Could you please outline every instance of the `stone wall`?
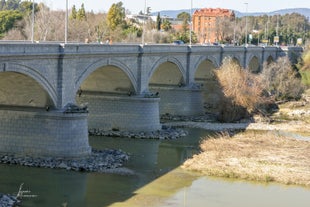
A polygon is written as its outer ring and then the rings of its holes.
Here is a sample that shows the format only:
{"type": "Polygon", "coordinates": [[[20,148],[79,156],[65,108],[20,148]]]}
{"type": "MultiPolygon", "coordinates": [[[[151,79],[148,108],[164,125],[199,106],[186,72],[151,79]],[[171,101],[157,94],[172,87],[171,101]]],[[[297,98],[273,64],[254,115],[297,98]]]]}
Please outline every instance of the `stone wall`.
{"type": "Polygon", "coordinates": [[[89,114],[88,121],[89,129],[111,130],[132,131],[153,131],[161,129],[159,118],[159,98],[146,98],[130,96],[96,95],[84,94],[77,98],[77,102],[80,104],[88,103],[89,114]]]}
{"type": "Polygon", "coordinates": [[[91,151],[88,140],[87,121],[87,114],[66,114],[59,112],[36,110],[28,110],[24,109],[18,110],[9,110],[0,110],[0,153],[19,154],[33,156],[77,157],[89,155],[91,151]]]}
{"type": "Polygon", "coordinates": [[[160,113],[161,115],[167,113],[173,115],[191,116],[194,115],[201,115],[204,113],[203,106],[203,100],[202,91],[198,89],[192,89],[172,87],[171,88],[167,87],[155,87],[151,86],[150,90],[155,93],[159,92],[160,102],[159,107],[160,113]]]}

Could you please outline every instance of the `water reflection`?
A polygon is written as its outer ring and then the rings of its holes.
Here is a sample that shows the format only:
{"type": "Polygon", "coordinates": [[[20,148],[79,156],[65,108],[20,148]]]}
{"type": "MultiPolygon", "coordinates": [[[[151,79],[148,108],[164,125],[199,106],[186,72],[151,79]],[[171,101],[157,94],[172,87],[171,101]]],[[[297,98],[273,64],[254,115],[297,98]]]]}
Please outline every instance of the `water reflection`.
{"type": "Polygon", "coordinates": [[[309,206],[310,200],[309,195],[310,191],[306,189],[298,187],[284,187],[286,186],[272,184],[268,185],[249,183],[238,181],[231,182],[220,179],[211,179],[206,177],[202,177],[193,181],[192,185],[190,187],[184,188],[174,195],[158,205],[158,206],[163,207],[167,206],[172,207],[188,206],[203,207],[244,207],[248,206],[255,207],[276,207],[274,206],[289,207],[296,206],[301,207],[305,207],[309,206]]]}
{"type": "Polygon", "coordinates": [[[25,202],[23,203],[23,207],[43,206],[59,206],[63,203],[67,202],[75,206],[85,206],[84,201],[86,194],[86,182],[87,174],[77,173],[68,173],[64,170],[31,168],[27,167],[15,166],[0,165],[0,192],[4,193],[8,193],[12,194],[17,192],[21,183],[24,183],[24,190],[30,190],[32,195],[39,195],[35,198],[25,198],[25,202]]]}
{"type": "Polygon", "coordinates": [[[302,207],[309,203],[309,190],[297,187],[284,188],[277,185],[271,185],[267,186],[250,184],[245,182],[228,182],[221,179],[216,180],[202,177],[196,174],[185,171],[178,168],[183,161],[199,151],[198,144],[202,138],[209,134],[206,130],[190,129],[188,136],[177,140],[160,140],[95,137],[90,137],[91,146],[98,149],[112,148],[120,149],[131,154],[131,158],[125,166],[135,171],[136,175],[127,176],[110,174],[69,172],[65,170],[31,168],[16,166],[0,165],[0,192],[7,193],[12,193],[17,191],[20,184],[25,183],[24,187],[29,189],[40,197],[23,200],[23,207],[32,207],[36,206],[45,207],[62,206],[62,203],[67,203],[69,207],[99,207],[109,206],[113,207],[126,206],[130,207],[147,206],[210,206],[215,207],[220,206],[224,207],[231,206],[245,207],[252,206],[298,206],[302,207]],[[293,205],[296,201],[299,205],[293,205]]]}

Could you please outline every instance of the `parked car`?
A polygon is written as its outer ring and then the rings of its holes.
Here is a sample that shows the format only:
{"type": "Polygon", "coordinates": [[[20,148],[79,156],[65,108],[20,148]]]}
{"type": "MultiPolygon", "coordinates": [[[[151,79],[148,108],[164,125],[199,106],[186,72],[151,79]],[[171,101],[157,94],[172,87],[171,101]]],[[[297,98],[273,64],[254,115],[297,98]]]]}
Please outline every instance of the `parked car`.
{"type": "Polygon", "coordinates": [[[185,43],[181,40],[176,40],[172,42],[174,43],[172,44],[177,45],[183,45],[185,43]]]}

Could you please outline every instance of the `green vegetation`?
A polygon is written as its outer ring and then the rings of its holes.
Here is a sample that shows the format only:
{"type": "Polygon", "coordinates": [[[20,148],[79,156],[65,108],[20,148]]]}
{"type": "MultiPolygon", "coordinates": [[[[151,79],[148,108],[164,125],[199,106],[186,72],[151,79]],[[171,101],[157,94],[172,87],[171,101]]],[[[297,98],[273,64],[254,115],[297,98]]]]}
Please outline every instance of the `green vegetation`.
{"type": "Polygon", "coordinates": [[[13,28],[17,21],[22,19],[22,15],[21,12],[17,11],[10,11],[4,10],[6,11],[0,11],[0,36],[3,36],[5,32],[6,32],[13,28]]]}
{"type": "MultiPolygon", "coordinates": [[[[257,44],[259,40],[266,40],[270,44],[274,44],[274,37],[278,34],[279,35],[279,45],[296,45],[298,38],[302,38],[302,44],[306,44],[306,40],[310,38],[310,23],[306,16],[296,13],[291,13],[293,14],[277,15],[269,16],[265,15],[256,17],[252,16],[248,17],[249,28],[253,28],[251,33],[253,38],[249,42],[253,44],[257,44]],[[279,32],[277,33],[277,27],[279,32]]],[[[244,22],[243,18],[242,18],[236,20],[242,24],[236,27],[241,27],[244,22]]]]}
{"type": "MultiPolygon", "coordinates": [[[[190,14],[186,12],[182,12],[176,16],[182,21],[182,26],[177,28],[166,18],[162,18],[158,12],[156,22],[149,19],[144,24],[142,20],[124,18],[128,12],[123,6],[123,3],[120,1],[113,4],[107,13],[99,13],[87,12],[83,4],[78,8],[74,5],[71,9],[69,21],[69,30],[68,41],[79,41],[84,42],[85,38],[91,42],[104,41],[108,39],[119,42],[141,42],[143,28],[144,34],[145,42],[160,43],[170,43],[178,39],[186,43],[190,42],[190,14]]],[[[296,13],[291,14],[267,16],[267,15],[255,17],[253,16],[248,16],[248,28],[253,28],[249,33],[252,38],[248,38],[250,44],[256,44],[263,42],[273,45],[273,39],[276,35],[277,25],[279,25],[278,30],[280,45],[292,45],[301,44],[300,39],[304,45],[310,37],[310,23],[306,17],[296,13]]],[[[32,1],[12,0],[0,0],[0,11],[3,12],[2,16],[0,36],[7,40],[30,40],[32,1]]],[[[65,11],[53,11],[42,3],[35,3],[35,40],[40,41],[62,41],[64,37],[62,27],[64,27],[65,11]]],[[[244,44],[244,33],[245,17],[232,19],[218,18],[215,29],[223,43],[232,43],[234,38],[239,45],[244,44]]],[[[152,8],[148,7],[146,13],[140,12],[140,15],[149,16],[152,8]]],[[[197,42],[197,35],[192,31],[192,44],[197,42]]],[[[308,72],[301,72],[303,77],[309,77],[308,72]]]]}
{"type": "Polygon", "coordinates": [[[117,2],[119,3],[114,4],[116,3],[112,4],[112,5],[108,12],[107,17],[107,24],[112,31],[113,31],[119,26],[123,26],[125,23],[125,9],[122,2],[117,2]]]}
{"type": "Polygon", "coordinates": [[[300,73],[302,77],[302,81],[304,85],[306,85],[309,89],[310,87],[310,46],[308,46],[308,47],[303,54],[301,59],[297,65],[297,69],[298,68],[300,73]]]}

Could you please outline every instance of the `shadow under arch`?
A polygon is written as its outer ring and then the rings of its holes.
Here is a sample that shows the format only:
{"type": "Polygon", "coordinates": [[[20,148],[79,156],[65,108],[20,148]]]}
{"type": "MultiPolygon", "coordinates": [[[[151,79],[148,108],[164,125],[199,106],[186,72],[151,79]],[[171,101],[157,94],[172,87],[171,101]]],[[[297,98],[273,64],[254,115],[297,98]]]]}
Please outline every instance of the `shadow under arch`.
{"type": "MultiPolygon", "coordinates": [[[[44,77],[34,69],[30,67],[24,65],[13,63],[5,63],[5,68],[4,72],[0,72],[0,74],[10,74],[11,77],[14,74],[23,80],[14,85],[15,90],[19,90],[19,91],[27,89],[27,86],[31,88],[32,94],[27,93],[23,96],[29,100],[27,101],[18,100],[23,106],[27,106],[44,107],[48,106],[57,107],[57,93],[47,79],[44,77]],[[35,99],[41,99],[39,102],[35,103],[35,99]],[[39,97],[41,95],[44,97],[39,97]],[[36,92],[34,89],[35,86],[36,92]],[[21,85],[24,84],[24,86],[21,85]]],[[[13,78],[10,83],[14,84],[18,79],[13,78]]],[[[2,86],[1,91],[4,90],[2,86]]],[[[12,91],[9,92],[13,95],[12,91]]]]}
{"type": "Polygon", "coordinates": [[[242,67],[242,65],[240,59],[238,57],[232,56],[234,57],[230,57],[232,58],[232,62],[235,64],[239,65],[238,66],[242,67]]]}
{"type": "Polygon", "coordinates": [[[83,82],[79,85],[79,89],[75,95],[75,100],[78,105],[87,106],[89,110],[88,119],[88,126],[89,130],[112,131],[110,130],[125,131],[154,131],[159,130],[161,126],[159,121],[158,106],[159,98],[148,98],[142,97],[137,94],[133,84],[127,74],[120,68],[113,65],[106,65],[98,68],[86,77],[83,82]]]}
{"type": "Polygon", "coordinates": [[[216,113],[218,110],[219,103],[221,100],[223,95],[222,92],[221,88],[215,75],[214,71],[220,67],[216,64],[218,63],[210,60],[211,59],[202,58],[201,61],[197,62],[200,64],[195,66],[194,81],[201,86],[202,94],[203,99],[204,111],[208,113],[216,113]]]}
{"type": "Polygon", "coordinates": [[[168,57],[164,57],[160,59],[159,59],[153,66],[148,75],[148,85],[158,85],[156,84],[163,85],[170,85],[181,86],[185,85],[186,79],[186,73],[184,68],[180,62],[175,58],[168,57]]]}
{"type": "MultiPolygon", "coordinates": [[[[95,72],[100,69],[111,68],[122,71],[126,76],[130,82],[131,86],[132,86],[130,90],[133,90],[130,92],[136,93],[137,91],[138,85],[136,77],[134,75],[128,67],[123,63],[119,61],[116,61],[109,59],[105,60],[100,60],[90,65],[89,67],[85,68],[81,74],[77,79],[75,83],[75,93],[77,93],[81,88],[81,86],[89,76],[95,72]]],[[[118,73],[121,74],[123,73],[118,73]]]]}
{"type": "Polygon", "coordinates": [[[276,61],[274,60],[273,56],[269,55],[271,56],[268,56],[267,60],[265,61],[267,64],[268,65],[276,61]]]}
{"type": "Polygon", "coordinates": [[[108,65],[99,68],[91,73],[87,77],[79,86],[80,91],[78,91],[79,93],[83,92],[98,92],[107,94],[124,95],[132,95],[136,93],[136,91],[133,84],[130,79],[124,71],[119,68],[115,66],[108,65]]]}
{"type": "Polygon", "coordinates": [[[227,56],[223,57],[223,61],[222,59],[221,65],[223,65],[223,63],[226,59],[230,59],[232,62],[232,63],[236,64],[240,67],[243,67],[242,62],[240,57],[236,56],[227,56]]]}
{"type": "Polygon", "coordinates": [[[261,68],[260,65],[259,60],[257,56],[253,56],[248,60],[250,60],[248,64],[248,68],[250,72],[255,73],[259,73],[261,68]]]}
{"type": "Polygon", "coordinates": [[[213,70],[219,67],[219,65],[215,60],[215,63],[213,59],[213,61],[208,58],[200,58],[200,59],[194,67],[194,75],[193,75],[195,83],[202,83],[207,80],[213,79],[214,77],[214,75],[213,70]]]}
{"type": "Polygon", "coordinates": [[[208,61],[210,63],[216,68],[220,67],[220,63],[217,58],[216,58],[212,56],[204,56],[200,57],[196,63],[194,65],[194,73],[196,73],[196,72],[203,61],[208,61]]]}

